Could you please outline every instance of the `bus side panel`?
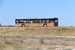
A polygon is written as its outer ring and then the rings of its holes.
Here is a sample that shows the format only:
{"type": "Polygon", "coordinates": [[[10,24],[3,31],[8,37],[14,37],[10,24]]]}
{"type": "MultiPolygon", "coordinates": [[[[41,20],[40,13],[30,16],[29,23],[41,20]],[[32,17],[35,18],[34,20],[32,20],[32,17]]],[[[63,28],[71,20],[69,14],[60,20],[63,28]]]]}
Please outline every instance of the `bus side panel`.
{"type": "MultiPolygon", "coordinates": [[[[24,23],[24,25],[27,26],[43,26],[45,24],[43,23],[24,23]]],[[[21,26],[23,23],[16,23],[15,26],[17,27],[21,27],[21,26]]],[[[55,26],[55,24],[53,23],[46,23],[48,27],[49,26],[55,26]]]]}
{"type": "Polygon", "coordinates": [[[54,23],[46,23],[48,27],[49,26],[54,26],[54,23]]]}
{"type": "Polygon", "coordinates": [[[38,23],[38,26],[43,26],[45,24],[43,23],[38,23]]]}
{"type": "Polygon", "coordinates": [[[38,23],[30,23],[30,26],[38,26],[38,23]]]}
{"type": "Polygon", "coordinates": [[[26,23],[23,25],[27,26],[30,26],[30,23],[26,23]]]}
{"type": "Polygon", "coordinates": [[[55,26],[58,26],[58,22],[55,22],[55,26]]]}
{"type": "Polygon", "coordinates": [[[43,26],[44,23],[25,23],[25,26],[43,26]]]}
{"type": "Polygon", "coordinates": [[[21,27],[22,23],[16,23],[15,26],[17,27],[21,27]]]}

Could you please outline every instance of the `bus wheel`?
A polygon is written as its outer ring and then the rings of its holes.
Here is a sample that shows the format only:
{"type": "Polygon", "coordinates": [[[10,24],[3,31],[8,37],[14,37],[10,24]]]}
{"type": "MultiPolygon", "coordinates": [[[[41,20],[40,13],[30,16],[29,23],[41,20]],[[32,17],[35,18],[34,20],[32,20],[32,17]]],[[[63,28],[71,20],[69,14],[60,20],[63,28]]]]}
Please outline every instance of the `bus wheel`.
{"type": "Polygon", "coordinates": [[[45,27],[47,27],[47,24],[42,25],[45,27]]]}
{"type": "Polygon", "coordinates": [[[23,23],[21,27],[25,27],[25,25],[23,23]]]}

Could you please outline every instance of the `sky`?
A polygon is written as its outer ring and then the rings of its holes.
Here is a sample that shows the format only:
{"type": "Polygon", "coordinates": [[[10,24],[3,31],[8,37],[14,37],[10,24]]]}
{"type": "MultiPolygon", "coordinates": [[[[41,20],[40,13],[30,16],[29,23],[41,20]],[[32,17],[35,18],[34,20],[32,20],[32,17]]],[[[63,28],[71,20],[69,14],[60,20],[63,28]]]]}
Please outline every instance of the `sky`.
{"type": "Polygon", "coordinates": [[[62,26],[75,26],[75,0],[0,0],[0,21],[1,25],[15,25],[15,18],[44,18],[57,17],[59,20],[59,24],[57,25],[62,26]]]}

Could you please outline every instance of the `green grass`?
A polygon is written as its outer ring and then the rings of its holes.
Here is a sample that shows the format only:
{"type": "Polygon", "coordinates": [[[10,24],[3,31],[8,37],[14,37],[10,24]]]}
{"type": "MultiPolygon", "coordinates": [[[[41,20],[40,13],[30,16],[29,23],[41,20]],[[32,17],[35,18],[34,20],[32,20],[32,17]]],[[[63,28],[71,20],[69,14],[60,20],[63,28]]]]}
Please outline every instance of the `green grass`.
{"type": "Polygon", "coordinates": [[[10,30],[10,28],[6,28],[6,30],[10,30]]]}
{"type": "Polygon", "coordinates": [[[34,28],[30,28],[29,27],[25,28],[25,30],[34,30],[34,28]]]}
{"type": "MultiPolygon", "coordinates": [[[[41,28],[44,30],[50,30],[48,31],[53,30],[59,31],[66,30],[70,30],[70,28],[66,27],[48,27],[50,28],[46,27],[41,28]]],[[[74,28],[73,30],[75,30],[74,28]]]]}
{"type": "Polygon", "coordinates": [[[48,47],[48,49],[56,49],[58,47],[48,47]]]}
{"type": "Polygon", "coordinates": [[[66,30],[71,30],[69,28],[65,27],[59,27],[55,30],[59,31],[66,30]]]}
{"type": "Polygon", "coordinates": [[[62,27],[62,30],[70,30],[70,29],[66,27],[62,27]]]}

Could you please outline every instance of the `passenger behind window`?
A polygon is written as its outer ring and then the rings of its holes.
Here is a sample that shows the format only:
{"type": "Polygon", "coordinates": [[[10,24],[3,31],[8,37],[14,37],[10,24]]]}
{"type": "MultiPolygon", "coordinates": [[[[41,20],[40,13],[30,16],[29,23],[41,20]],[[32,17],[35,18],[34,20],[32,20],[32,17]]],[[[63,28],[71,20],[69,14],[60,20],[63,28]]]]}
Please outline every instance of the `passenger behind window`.
{"type": "Polygon", "coordinates": [[[49,21],[46,22],[49,23],[49,21]]]}
{"type": "Polygon", "coordinates": [[[40,22],[41,24],[41,21],[40,22]]]}
{"type": "Polygon", "coordinates": [[[33,23],[33,21],[30,22],[33,23]]]}

